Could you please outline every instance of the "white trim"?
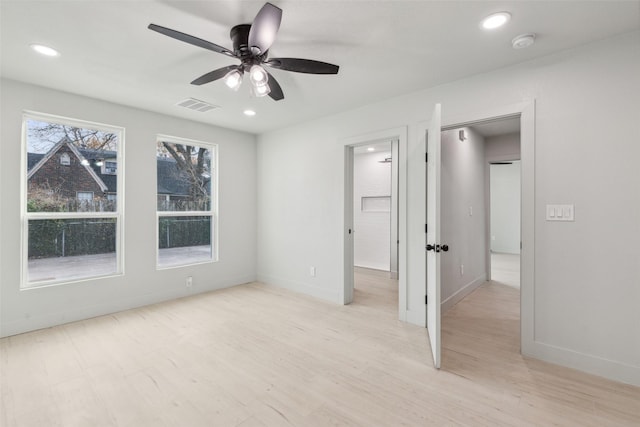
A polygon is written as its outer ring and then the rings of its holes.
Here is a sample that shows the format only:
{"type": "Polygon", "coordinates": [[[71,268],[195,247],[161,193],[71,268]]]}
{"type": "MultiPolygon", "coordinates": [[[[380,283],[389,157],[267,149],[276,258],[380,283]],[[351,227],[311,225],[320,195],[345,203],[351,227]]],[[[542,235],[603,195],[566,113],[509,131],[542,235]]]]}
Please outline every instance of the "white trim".
{"type": "MultiPolygon", "coordinates": [[[[485,239],[486,243],[485,252],[485,260],[486,280],[492,280],[491,243],[491,211],[490,172],[490,167],[492,162],[509,161],[520,161],[520,155],[512,154],[506,154],[504,155],[496,155],[485,157],[485,184],[485,239]]],[[[518,144],[520,148],[520,133],[518,130],[518,144]]],[[[517,254],[520,258],[520,253],[517,254]]]]}
{"type": "Polygon", "coordinates": [[[640,367],[568,349],[559,347],[549,344],[536,341],[528,353],[527,356],[575,369],[616,381],[640,387],[640,367]]]}
{"type": "Polygon", "coordinates": [[[155,157],[156,177],[156,194],[154,198],[156,205],[156,221],[155,225],[156,233],[155,248],[156,270],[161,270],[185,267],[194,265],[214,263],[219,261],[219,193],[219,148],[218,144],[209,142],[157,133],[155,145],[157,150],[158,144],[165,142],[173,144],[187,145],[206,148],[210,151],[210,211],[161,211],[157,209],[157,156],[155,157]],[[211,217],[210,235],[211,257],[208,261],[197,261],[190,263],[177,265],[163,266],[159,265],[159,221],[161,217],[182,217],[185,216],[192,216],[211,217]]]}
{"type": "Polygon", "coordinates": [[[398,238],[400,242],[398,249],[398,288],[399,292],[398,309],[398,318],[402,321],[407,321],[408,304],[407,257],[408,253],[407,218],[407,178],[408,126],[402,126],[363,134],[342,139],[338,142],[344,146],[344,174],[342,178],[343,184],[343,204],[342,209],[344,213],[342,230],[343,234],[342,259],[342,270],[344,274],[339,285],[339,294],[336,301],[341,304],[348,304],[351,300],[353,289],[353,234],[349,235],[348,230],[353,228],[353,211],[352,181],[353,165],[353,147],[380,141],[388,141],[397,140],[399,154],[398,163],[398,238]]]}
{"type": "MultiPolygon", "coordinates": [[[[117,180],[117,210],[113,212],[27,212],[28,188],[28,178],[33,175],[36,166],[41,167],[47,155],[29,171],[27,167],[27,120],[40,121],[116,134],[118,137],[116,155],[117,161],[124,171],[124,162],[123,155],[125,144],[125,128],[117,126],[26,110],[22,113],[21,150],[20,185],[21,238],[20,243],[21,262],[20,275],[20,291],[30,291],[55,286],[86,282],[99,279],[124,275],[124,204],[125,200],[124,189],[124,174],[119,174],[117,180]],[[79,278],[32,282],[28,282],[28,226],[29,220],[61,219],[76,219],[111,218],[116,220],[115,242],[116,262],[116,270],[112,274],[79,278]]],[[[91,168],[84,165],[100,186],[102,182],[101,189],[106,192],[107,187],[91,168]]],[[[83,157],[73,145],[65,142],[80,161],[83,157]]],[[[49,149],[49,158],[59,149],[62,143],[58,143],[49,149]]]]}
{"type": "Polygon", "coordinates": [[[284,278],[280,278],[276,276],[259,274],[256,279],[257,282],[282,288],[301,294],[306,295],[326,301],[331,302],[340,301],[341,296],[341,292],[338,292],[321,287],[314,286],[310,284],[284,278]]]}
{"type": "Polygon", "coordinates": [[[520,116],[520,149],[521,171],[521,239],[522,243],[521,258],[521,352],[525,355],[533,355],[536,346],[534,330],[535,320],[535,247],[535,105],[535,100],[531,99],[515,104],[491,108],[485,110],[443,117],[443,129],[465,126],[480,122],[491,121],[500,118],[520,116]]]}
{"type": "MultiPolygon", "coordinates": [[[[224,279],[213,285],[198,281],[198,286],[190,289],[180,286],[160,292],[137,294],[123,296],[115,295],[111,298],[91,306],[79,307],[72,305],[66,306],[63,310],[43,314],[35,313],[27,318],[22,318],[0,324],[0,338],[54,326],[103,315],[166,301],[171,301],[183,297],[231,287],[238,284],[254,282],[256,278],[250,275],[244,275],[224,279]]],[[[34,292],[39,288],[29,288],[24,291],[34,292]]]]}
{"type": "Polygon", "coordinates": [[[443,314],[475,290],[487,280],[486,275],[483,274],[477,277],[473,280],[465,285],[460,289],[448,298],[441,302],[441,313],[443,314]]]}

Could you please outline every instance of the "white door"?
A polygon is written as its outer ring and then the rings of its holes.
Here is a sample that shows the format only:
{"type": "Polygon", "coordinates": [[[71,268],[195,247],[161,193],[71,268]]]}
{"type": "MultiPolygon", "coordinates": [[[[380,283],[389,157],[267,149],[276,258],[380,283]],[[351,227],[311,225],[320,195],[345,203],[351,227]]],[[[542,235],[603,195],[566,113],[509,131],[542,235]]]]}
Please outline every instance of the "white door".
{"type": "Polygon", "coordinates": [[[441,157],[441,105],[436,103],[428,130],[427,137],[427,221],[426,245],[427,267],[427,326],[435,367],[439,369],[441,362],[441,323],[440,300],[441,288],[440,265],[441,250],[449,250],[446,245],[441,246],[440,237],[440,191],[441,157]]]}

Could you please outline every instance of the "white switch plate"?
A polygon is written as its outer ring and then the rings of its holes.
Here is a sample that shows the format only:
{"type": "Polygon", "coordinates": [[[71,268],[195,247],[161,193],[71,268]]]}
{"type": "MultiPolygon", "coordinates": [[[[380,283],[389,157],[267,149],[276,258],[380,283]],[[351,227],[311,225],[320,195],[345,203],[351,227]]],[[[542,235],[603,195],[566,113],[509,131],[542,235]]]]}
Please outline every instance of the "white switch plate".
{"type": "Polygon", "coordinates": [[[309,270],[310,275],[311,277],[315,277],[316,275],[316,268],[313,266],[311,266],[309,270]]]}
{"type": "Polygon", "coordinates": [[[575,221],[574,214],[574,204],[567,204],[557,205],[546,205],[546,221],[575,221]]]}

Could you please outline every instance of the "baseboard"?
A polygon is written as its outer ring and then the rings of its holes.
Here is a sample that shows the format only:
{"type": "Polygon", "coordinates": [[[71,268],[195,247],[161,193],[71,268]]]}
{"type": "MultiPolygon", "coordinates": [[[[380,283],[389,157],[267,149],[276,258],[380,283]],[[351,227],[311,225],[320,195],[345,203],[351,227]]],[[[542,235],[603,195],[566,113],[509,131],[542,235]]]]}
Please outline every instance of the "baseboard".
{"type": "Polygon", "coordinates": [[[482,274],[464,286],[451,296],[441,303],[441,313],[443,314],[468,295],[476,289],[482,284],[486,281],[486,274],[482,274]]]}
{"type": "Polygon", "coordinates": [[[299,282],[268,275],[258,274],[257,281],[274,286],[279,287],[304,294],[330,302],[335,303],[342,304],[340,301],[340,293],[337,291],[329,290],[306,283],[299,282]]]}
{"type": "Polygon", "coordinates": [[[75,308],[66,309],[62,312],[54,312],[36,316],[32,315],[22,319],[6,322],[0,324],[0,337],[5,337],[88,319],[159,303],[226,288],[255,281],[255,276],[244,276],[225,280],[206,286],[202,286],[189,291],[182,287],[158,292],[136,295],[129,295],[120,299],[99,304],[75,308]]]}
{"type": "Polygon", "coordinates": [[[606,359],[592,355],[590,355],[544,343],[536,341],[526,346],[523,346],[523,355],[540,360],[578,370],[615,381],[640,387],[640,367],[606,359]]]}

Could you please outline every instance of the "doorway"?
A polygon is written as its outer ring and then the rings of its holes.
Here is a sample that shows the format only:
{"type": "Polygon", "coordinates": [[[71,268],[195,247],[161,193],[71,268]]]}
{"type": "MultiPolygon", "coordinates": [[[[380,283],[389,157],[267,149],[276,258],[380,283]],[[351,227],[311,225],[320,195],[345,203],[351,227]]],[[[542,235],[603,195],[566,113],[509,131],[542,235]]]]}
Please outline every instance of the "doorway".
{"type": "Polygon", "coordinates": [[[353,302],[365,304],[370,307],[382,309],[397,305],[398,294],[397,247],[397,140],[376,142],[354,147],[353,176],[353,221],[354,259],[354,293],[353,302]]]}
{"type": "Polygon", "coordinates": [[[354,301],[355,273],[369,272],[374,274],[364,274],[370,285],[375,282],[379,283],[381,272],[384,280],[391,281],[393,288],[393,295],[397,300],[397,319],[406,320],[406,238],[406,207],[403,202],[406,198],[406,150],[407,132],[405,127],[382,131],[343,140],[345,148],[344,229],[345,234],[344,247],[344,290],[341,297],[344,304],[349,304],[354,301]],[[363,170],[357,170],[355,166],[364,166],[363,170]]]}
{"type": "Polygon", "coordinates": [[[443,369],[452,370],[464,357],[460,356],[461,349],[465,349],[465,355],[472,355],[477,360],[492,359],[497,347],[505,358],[510,348],[514,355],[520,355],[521,327],[520,263],[521,241],[521,206],[520,117],[516,116],[446,129],[442,133],[442,240],[450,244],[449,256],[442,257],[443,369]],[[474,317],[473,325],[461,320],[474,317]],[[493,340],[494,346],[480,345],[493,340]]]}
{"type": "Polygon", "coordinates": [[[489,260],[488,279],[499,283],[519,289],[520,285],[520,250],[521,246],[520,237],[520,161],[515,159],[508,161],[489,161],[489,260]]]}

